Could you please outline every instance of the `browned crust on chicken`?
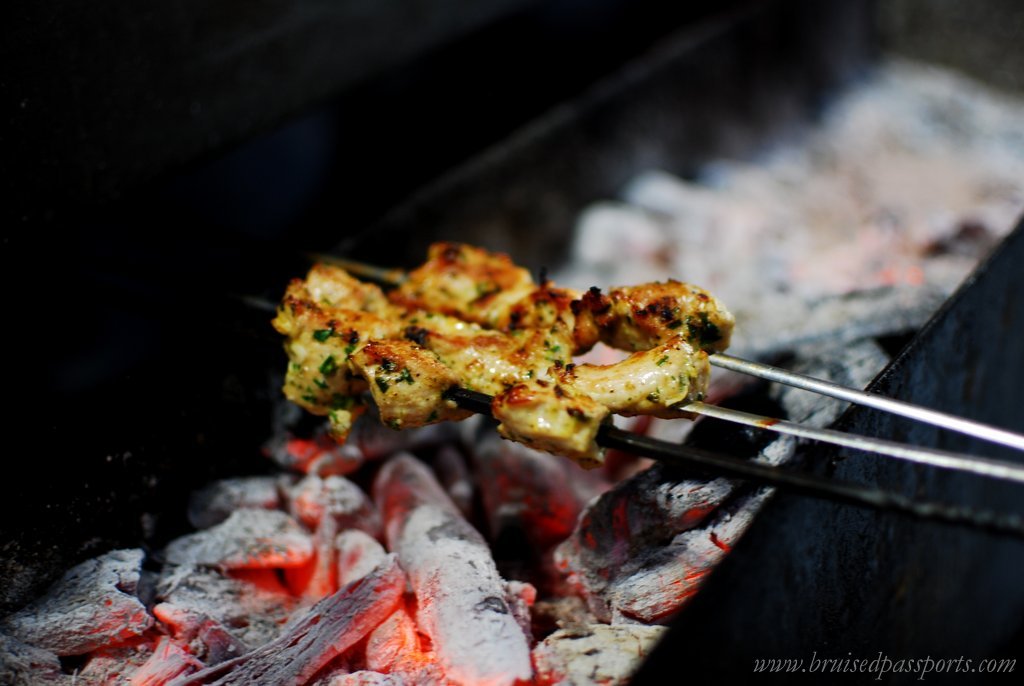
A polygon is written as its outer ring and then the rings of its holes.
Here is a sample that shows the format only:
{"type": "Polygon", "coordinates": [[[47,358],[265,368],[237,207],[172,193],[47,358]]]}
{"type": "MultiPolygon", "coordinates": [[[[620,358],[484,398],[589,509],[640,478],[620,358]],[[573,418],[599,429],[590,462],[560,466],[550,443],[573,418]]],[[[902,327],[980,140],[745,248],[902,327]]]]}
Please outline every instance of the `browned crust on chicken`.
{"type": "Polygon", "coordinates": [[[454,402],[445,398],[445,393],[460,383],[459,377],[437,359],[436,355],[408,340],[393,339],[371,342],[352,355],[351,366],[362,378],[368,381],[369,390],[380,413],[381,421],[395,429],[420,426],[441,421],[460,420],[470,416],[471,412],[458,408],[454,402]]]}
{"type": "Polygon", "coordinates": [[[590,289],[581,299],[580,316],[585,311],[590,314],[603,342],[619,349],[635,351],[644,350],[681,336],[698,348],[712,352],[720,352],[727,348],[735,322],[731,314],[712,296],[701,288],[674,280],[666,282],[652,283],[635,286],[612,288],[606,296],[595,288],[590,289]]]}
{"type": "Polygon", "coordinates": [[[596,440],[598,430],[610,413],[607,407],[589,397],[575,393],[559,384],[540,380],[517,385],[495,397],[492,403],[492,413],[499,422],[498,431],[503,437],[523,443],[536,449],[561,454],[574,460],[586,468],[598,466],[601,462],[596,440]]]}
{"type": "Polygon", "coordinates": [[[528,271],[515,265],[507,254],[493,253],[460,243],[442,242],[433,244],[428,251],[428,259],[422,266],[409,273],[408,277],[391,295],[392,302],[405,307],[416,308],[459,317],[468,321],[492,326],[511,305],[532,291],[535,285],[528,271]]]}

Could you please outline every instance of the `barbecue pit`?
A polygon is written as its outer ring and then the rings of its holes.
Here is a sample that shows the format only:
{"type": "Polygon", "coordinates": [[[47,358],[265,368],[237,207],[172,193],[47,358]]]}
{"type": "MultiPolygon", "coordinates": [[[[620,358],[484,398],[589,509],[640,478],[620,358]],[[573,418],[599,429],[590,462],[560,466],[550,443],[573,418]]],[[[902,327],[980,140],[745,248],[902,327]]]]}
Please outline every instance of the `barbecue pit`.
{"type": "MultiPolygon", "coordinates": [[[[485,227],[491,247],[509,250],[535,268],[556,263],[564,249],[564,229],[589,201],[612,198],[636,171],[656,166],[688,171],[711,156],[748,150],[756,140],[790,130],[824,88],[848,80],[870,56],[864,34],[849,31],[850,19],[867,17],[861,3],[844,3],[832,13],[815,11],[806,3],[775,3],[773,8],[744,9],[684,28],[648,55],[498,149],[491,150],[390,212],[359,240],[342,243],[353,254],[380,263],[409,264],[428,240],[422,226],[445,226],[446,237],[475,239],[485,227]],[[689,112],[664,126],[677,134],[647,138],[636,132],[666,117],[658,112],[689,112]],[[374,231],[404,249],[385,261],[374,231]],[[712,126],[713,112],[734,113],[712,126]],[[820,66],[822,73],[806,74],[808,62],[820,66]],[[743,84],[716,91],[709,83],[743,84]],[[524,225],[537,226],[536,232],[522,238],[524,225]]],[[[743,659],[773,652],[808,655],[824,642],[856,653],[873,651],[879,622],[890,626],[882,642],[888,651],[958,650],[987,656],[1013,650],[1019,639],[1019,602],[1009,573],[1019,561],[1019,543],[781,496],[765,506],[748,534],[681,617],[664,650],[721,658],[707,661],[718,670],[747,673],[743,659]],[[936,564],[959,560],[946,577],[929,573],[936,564]],[[949,632],[950,616],[971,632],[949,632]],[[979,581],[964,591],[965,579],[979,581]]],[[[14,500],[23,524],[5,538],[4,568],[12,582],[4,599],[10,609],[19,606],[73,563],[119,546],[155,549],[186,530],[184,499],[210,479],[249,473],[266,433],[251,433],[254,425],[267,426],[273,395],[267,377],[279,356],[275,341],[238,345],[236,335],[250,323],[231,311],[229,326],[216,329],[200,355],[189,335],[160,338],[148,316],[131,315],[136,326],[115,330],[129,338],[120,355],[155,340],[166,350],[107,383],[64,389],[70,397],[85,398],[88,410],[26,423],[47,466],[31,468],[25,498],[14,500]],[[152,393],[155,380],[177,377],[190,380],[162,393],[152,393]]],[[[1012,352],[1021,321],[1012,266],[1020,243],[1018,231],[880,380],[890,388],[925,393],[915,400],[1020,429],[1012,382],[1023,377],[1012,352]],[[964,326],[999,333],[1004,345],[982,349],[984,337],[951,351],[950,341],[963,341],[964,326]],[[929,384],[924,372],[937,366],[948,372],[948,384],[929,384]],[[998,309],[987,306],[995,292],[1006,296],[998,309]]],[[[158,306],[181,318],[201,301],[172,289],[184,264],[206,263],[201,273],[236,256],[240,235],[222,235],[195,255],[196,230],[164,253],[147,241],[116,247],[99,238],[107,263],[93,266],[100,275],[90,297],[115,297],[126,311],[158,306]],[[111,278],[110,264],[131,265],[111,278]]],[[[899,467],[868,467],[824,449],[812,460],[845,476],[916,490],[927,486],[948,497],[1013,508],[1012,495],[899,467]]],[[[270,283],[301,272],[301,259],[278,260],[283,245],[258,239],[244,245],[249,261],[271,269],[257,279],[254,268],[229,267],[237,292],[267,294],[270,283]]],[[[853,429],[972,451],[980,447],[852,410],[842,422],[853,429]]],[[[137,207],[134,198],[89,210],[87,224],[130,223],[137,207]]],[[[59,251],[54,260],[62,269],[75,261],[59,251]]],[[[885,341],[898,352],[900,339],[885,341]]]]}

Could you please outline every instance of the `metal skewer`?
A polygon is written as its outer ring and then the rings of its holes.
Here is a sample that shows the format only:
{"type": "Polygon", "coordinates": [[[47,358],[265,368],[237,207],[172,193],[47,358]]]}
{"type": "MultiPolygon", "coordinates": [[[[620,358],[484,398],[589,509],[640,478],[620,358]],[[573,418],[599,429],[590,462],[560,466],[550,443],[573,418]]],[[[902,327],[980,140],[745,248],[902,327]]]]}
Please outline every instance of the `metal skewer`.
{"type": "Polygon", "coordinates": [[[699,402],[687,404],[683,409],[702,415],[767,430],[880,454],[910,462],[1024,484],[1024,465],[983,457],[961,454],[924,447],[912,446],[892,441],[827,429],[816,428],[797,423],[699,402]]]}
{"type": "MultiPolygon", "coordinates": [[[[897,512],[919,519],[969,526],[997,533],[1024,537],[1024,520],[1019,516],[936,502],[913,500],[900,494],[785,469],[728,455],[715,453],[679,444],[674,444],[625,431],[609,425],[600,428],[596,438],[598,445],[647,457],[664,463],[713,475],[737,478],[763,485],[775,486],[795,493],[872,509],[897,512]]],[[[461,388],[449,389],[447,396],[464,409],[490,416],[492,396],[461,388]]]]}
{"type": "Polygon", "coordinates": [[[772,381],[846,401],[870,407],[968,435],[1019,450],[1024,450],[1024,435],[891,398],[858,390],[768,365],[739,358],[723,353],[716,353],[709,357],[710,363],[718,367],[772,381]]]}
{"type": "MultiPolygon", "coordinates": [[[[735,357],[724,353],[715,353],[708,356],[712,365],[722,368],[880,410],[1019,450],[1024,451],[1024,435],[975,421],[952,415],[891,398],[870,393],[786,370],[766,364],[735,357]]],[[[310,258],[341,267],[351,273],[386,286],[398,286],[408,277],[404,271],[396,269],[386,269],[356,261],[325,254],[310,254],[310,258]]],[[[1019,480],[1020,473],[1024,473],[1024,468],[1016,468],[1014,480],[1019,480]]],[[[890,454],[873,448],[863,447],[863,449],[890,454]]],[[[827,440],[820,437],[812,437],[818,440],[827,440]]]]}

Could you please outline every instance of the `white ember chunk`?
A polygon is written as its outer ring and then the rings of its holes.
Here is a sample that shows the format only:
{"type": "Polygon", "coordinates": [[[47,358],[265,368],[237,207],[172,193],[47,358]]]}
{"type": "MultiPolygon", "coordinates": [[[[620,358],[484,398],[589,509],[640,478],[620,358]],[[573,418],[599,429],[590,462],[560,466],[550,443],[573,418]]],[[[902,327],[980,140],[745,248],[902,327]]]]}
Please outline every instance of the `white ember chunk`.
{"type": "Polygon", "coordinates": [[[362,531],[355,529],[339,533],[335,540],[335,548],[337,552],[337,575],[339,588],[362,578],[368,574],[381,563],[387,554],[384,548],[376,539],[362,531]]]}
{"type": "Polygon", "coordinates": [[[339,530],[354,528],[360,529],[372,535],[379,535],[381,530],[380,517],[367,495],[353,482],[341,476],[331,476],[324,478],[309,474],[288,491],[289,510],[294,517],[311,529],[316,529],[325,516],[330,516],[335,522],[339,530]]]}
{"type": "Polygon", "coordinates": [[[155,643],[141,636],[140,638],[102,648],[89,653],[86,663],[75,671],[73,686],[103,686],[126,683],[126,679],[144,666],[154,653],[155,643]]]}
{"type": "Polygon", "coordinates": [[[593,501],[584,509],[571,536],[556,549],[556,562],[587,600],[591,610],[601,620],[610,621],[613,613],[607,602],[608,586],[617,578],[635,566],[639,558],[661,548],[665,542],[681,532],[700,526],[716,508],[728,499],[734,488],[733,483],[723,478],[706,481],[676,477],[662,466],[657,465],[619,484],[593,501]]]}
{"type": "Polygon", "coordinates": [[[334,675],[328,680],[323,682],[322,686],[407,686],[407,682],[395,676],[366,670],[361,670],[353,673],[334,675]]]}
{"type": "Polygon", "coordinates": [[[573,256],[577,262],[584,264],[605,265],[641,260],[646,262],[665,248],[666,236],[645,212],[624,204],[598,203],[584,211],[578,222],[573,247],[573,256]]]}
{"type": "Polygon", "coordinates": [[[294,520],[285,513],[278,511],[248,508],[234,511],[227,520],[209,529],[175,539],[164,549],[167,563],[179,565],[200,565],[230,569],[241,568],[289,567],[301,565],[309,561],[313,554],[312,537],[294,520]]]}
{"type": "Polygon", "coordinates": [[[278,476],[258,476],[225,479],[214,482],[195,492],[191,495],[188,508],[188,519],[196,529],[205,529],[226,520],[235,509],[248,508],[278,509],[282,503],[278,489],[278,476]]]}
{"type": "Polygon", "coordinates": [[[667,546],[650,548],[633,560],[630,569],[619,575],[603,594],[611,609],[613,624],[625,623],[664,624],[671,620],[682,606],[696,593],[705,578],[729,551],[747,529],[769,493],[768,489],[762,489],[748,498],[741,498],[726,508],[720,508],[713,519],[705,526],[680,533],[667,546]]]}
{"type": "Polygon", "coordinates": [[[138,549],[112,551],[78,565],[69,571],[40,598],[0,622],[0,629],[31,645],[51,651],[58,655],[78,655],[141,634],[153,624],[153,619],[136,595],[144,552],[138,549]]]}
{"type": "Polygon", "coordinates": [[[232,684],[300,685],[309,683],[314,675],[358,642],[395,611],[402,601],[406,580],[394,556],[390,556],[370,575],[357,584],[353,584],[324,599],[312,607],[306,615],[286,629],[277,639],[249,653],[196,673],[173,683],[179,686],[206,684],[225,686],[232,684]]]}
{"type": "Polygon", "coordinates": [[[46,686],[50,685],[71,686],[71,677],[62,673],[61,666],[57,656],[48,651],[25,644],[9,636],[0,633],[0,683],[11,686],[46,686]]]}
{"type": "Polygon", "coordinates": [[[630,678],[666,631],[665,627],[632,625],[628,626],[609,626],[601,624],[591,624],[586,626],[557,630],[534,648],[533,653],[539,679],[545,683],[555,686],[588,686],[594,684],[613,686],[628,684],[630,678]]]}
{"type": "Polygon", "coordinates": [[[506,590],[485,540],[462,516],[426,466],[411,456],[401,455],[389,461],[378,474],[374,487],[375,498],[384,515],[389,547],[398,554],[409,576],[417,601],[419,624],[430,638],[446,677],[456,684],[479,686],[511,686],[520,680],[531,679],[532,671],[528,641],[506,600],[506,590]]]}
{"type": "Polygon", "coordinates": [[[201,669],[204,665],[185,648],[175,643],[165,635],[158,643],[149,659],[140,667],[133,672],[129,683],[133,686],[168,684],[176,678],[189,674],[201,669]]]}
{"type": "MultiPolygon", "coordinates": [[[[282,585],[274,586],[261,579],[259,584],[245,579],[229,577],[214,570],[185,567],[165,575],[158,586],[158,603],[153,609],[154,614],[180,639],[189,640],[201,635],[205,625],[211,621],[216,623],[249,649],[256,648],[276,638],[297,604],[297,600],[287,592],[282,585]]],[[[250,574],[272,574],[272,571],[257,571],[250,574]]]]}

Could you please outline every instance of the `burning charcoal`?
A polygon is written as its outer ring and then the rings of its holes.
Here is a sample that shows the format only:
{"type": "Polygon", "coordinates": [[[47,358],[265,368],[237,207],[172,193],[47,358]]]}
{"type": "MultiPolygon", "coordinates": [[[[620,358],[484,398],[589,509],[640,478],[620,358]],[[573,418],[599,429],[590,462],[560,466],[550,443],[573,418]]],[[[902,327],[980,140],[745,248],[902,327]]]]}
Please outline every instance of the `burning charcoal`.
{"type": "Polygon", "coordinates": [[[769,493],[769,489],[763,489],[753,496],[741,498],[727,507],[720,508],[707,525],[680,533],[666,546],[653,546],[632,559],[627,567],[619,571],[611,584],[602,594],[602,598],[607,604],[612,623],[639,621],[648,624],[666,624],[690,597],[697,591],[704,578],[731,549],[734,544],[746,530],[769,493]]]}
{"type": "Polygon", "coordinates": [[[172,642],[169,637],[163,637],[157,645],[149,660],[131,675],[130,682],[132,686],[162,686],[174,679],[194,672],[204,667],[202,663],[181,647],[172,642]]]}
{"type": "Polygon", "coordinates": [[[378,536],[381,531],[380,517],[371,501],[358,486],[341,476],[332,476],[325,478],[311,475],[304,478],[288,492],[289,509],[294,517],[311,529],[316,529],[325,515],[330,516],[336,523],[339,531],[352,528],[361,529],[374,536],[378,536]]]}
{"type": "Polygon", "coordinates": [[[265,444],[263,448],[264,453],[285,470],[321,476],[344,475],[356,472],[365,461],[363,453],[354,443],[350,442],[340,445],[328,435],[326,429],[322,428],[311,438],[298,438],[286,431],[282,431],[265,444]]]}
{"type": "Polygon", "coordinates": [[[219,661],[215,653],[222,650],[223,639],[216,635],[203,637],[204,631],[209,631],[211,621],[241,644],[234,649],[242,652],[264,645],[278,636],[282,626],[294,610],[297,601],[284,589],[271,570],[257,570],[232,573],[239,576],[246,575],[249,579],[229,577],[214,570],[189,568],[173,569],[163,577],[158,588],[158,597],[162,601],[153,608],[154,615],[171,630],[176,639],[187,643],[199,640],[205,643],[207,664],[215,664],[219,661]],[[267,574],[263,579],[258,574],[267,574]]]}
{"type": "Polygon", "coordinates": [[[570,534],[584,505],[607,487],[598,475],[581,470],[569,460],[531,449],[521,444],[504,440],[493,433],[480,440],[471,454],[492,538],[500,541],[506,532],[525,537],[534,550],[542,551],[563,540],[570,534]]]}
{"type": "Polygon", "coordinates": [[[307,683],[319,670],[356,643],[395,611],[401,602],[405,587],[405,577],[392,555],[371,574],[358,583],[351,585],[318,603],[301,619],[275,640],[245,655],[173,682],[174,686],[186,686],[192,684],[271,684],[283,686],[300,686],[307,683]]]}
{"type": "Polygon", "coordinates": [[[537,596],[537,590],[532,584],[515,580],[506,582],[506,600],[514,618],[527,637],[532,639],[531,607],[535,604],[537,596]]]}
{"type": "Polygon", "coordinates": [[[464,516],[470,517],[473,509],[474,483],[464,458],[459,450],[453,446],[447,444],[440,447],[434,461],[434,467],[439,479],[445,490],[464,516]]]}
{"type": "Polygon", "coordinates": [[[285,569],[285,579],[290,590],[307,602],[320,600],[338,590],[337,575],[337,556],[335,542],[338,526],[334,518],[328,516],[321,519],[314,536],[314,555],[306,565],[285,569]]]}
{"type": "Polygon", "coordinates": [[[575,595],[566,594],[555,596],[537,601],[532,608],[531,617],[535,633],[541,636],[547,635],[561,628],[569,628],[596,622],[596,618],[589,610],[583,599],[575,595]]]}
{"type": "Polygon", "coordinates": [[[733,341],[731,352],[742,357],[767,357],[790,351],[797,346],[826,341],[831,349],[841,349],[844,344],[869,338],[904,333],[916,330],[935,312],[948,296],[947,289],[923,286],[888,287],[845,294],[804,303],[781,296],[772,301],[759,303],[758,310],[771,313],[771,317],[763,315],[746,320],[742,331],[733,341]]]}
{"type": "Polygon", "coordinates": [[[60,663],[56,655],[48,651],[25,644],[10,636],[0,634],[0,683],[12,686],[72,686],[72,678],[62,672],[60,663]]]}
{"type": "Polygon", "coordinates": [[[102,648],[89,654],[87,662],[79,669],[75,669],[75,686],[106,686],[107,684],[128,683],[128,679],[150,659],[156,647],[156,639],[148,634],[122,643],[102,648]]]}
{"type": "Polygon", "coordinates": [[[386,673],[400,679],[399,683],[424,684],[436,684],[445,683],[437,656],[433,651],[425,650],[421,644],[415,621],[405,608],[400,608],[370,633],[365,651],[366,666],[373,671],[386,673]]]}
{"type": "Polygon", "coordinates": [[[542,683],[554,686],[587,686],[594,684],[613,686],[627,684],[633,674],[667,630],[663,627],[631,625],[627,626],[609,626],[601,624],[592,624],[587,626],[558,630],[535,647],[533,653],[539,679],[542,683]]]}
{"type": "Polygon", "coordinates": [[[615,283],[641,283],[651,280],[650,273],[643,271],[653,262],[657,262],[671,248],[664,231],[650,214],[637,208],[615,203],[598,203],[587,209],[578,220],[576,235],[572,245],[574,264],[581,268],[589,270],[604,283],[613,274],[615,283]],[[632,279],[622,271],[629,269],[629,265],[639,265],[632,279]]]}
{"type": "Polygon", "coordinates": [[[195,655],[202,659],[203,663],[210,666],[219,664],[227,660],[232,659],[248,651],[247,645],[229,631],[220,623],[211,619],[202,624],[196,637],[201,648],[195,655]]]}
{"type": "Polygon", "coordinates": [[[387,462],[377,476],[374,486],[375,499],[383,514],[389,547],[398,553],[409,575],[418,605],[417,621],[430,638],[447,678],[459,684],[488,685],[512,684],[531,677],[532,671],[527,638],[517,624],[505,598],[505,588],[486,543],[481,536],[460,514],[427,467],[409,455],[399,455],[387,462]]]}
{"type": "Polygon", "coordinates": [[[135,594],[140,575],[143,552],[136,549],[113,551],[78,565],[69,571],[41,597],[21,610],[6,617],[0,625],[0,629],[29,644],[62,656],[82,654],[141,634],[153,624],[153,620],[135,594]]]}
{"type": "Polygon", "coordinates": [[[338,590],[337,571],[337,555],[335,539],[339,531],[349,529],[361,529],[375,536],[380,534],[381,524],[379,515],[369,499],[358,486],[343,477],[333,476],[325,478],[311,475],[306,477],[288,491],[289,506],[292,514],[307,526],[317,530],[314,538],[315,554],[307,564],[289,570],[286,574],[289,586],[293,592],[300,595],[306,600],[318,600],[338,590]]]}
{"type": "Polygon", "coordinates": [[[380,564],[387,554],[382,545],[374,538],[362,531],[354,529],[338,534],[335,540],[335,548],[337,552],[337,575],[339,587],[343,587],[364,577],[380,564]]]}
{"type": "Polygon", "coordinates": [[[279,511],[248,508],[234,511],[224,522],[209,529],[181,537],[171,542],[164,551],[166,562],[177,565],[202,565],[228,569],[239,568],[287,567],[301,565],[309,561],[313,554],[312,538],[288,515],[279,511]]]}
{"type": "MultiPolygon", "coordinates": [[[[345,674],[336,675],[321,684],[318,682],[317,686],[407,686],[411,683],[398,677],[373,671],[362,670],[356,672],[345,674]]],[[[440,682],[422,682],[425,683],[442,683],[440,682]]]]}
{"type": "Polygon", "coordinates": [[[590,504],[585,510],[572,534],[556,551],[556,564],[570,575],[571,583],[580,587],[596,615],[603,621],[610,621],[610,612],[601,599],[609,584],[631,560],[651,549],[662,545],[680,532],[697,526],[733,492],[733,483],[723,478],[706,481],[680,478],[659,464],[620,484],[590,504]]]}
{"type": "Polygon", "coordinates": [[[237,509],[248,508],[279,509],[281,502],[278,487],[278,477],[268,476],[258,476],[226,479],[214,482],[191,495],[188,507],[188,519],[193,526],[198,529],[208,528],[224,521],[237,509]]]}

